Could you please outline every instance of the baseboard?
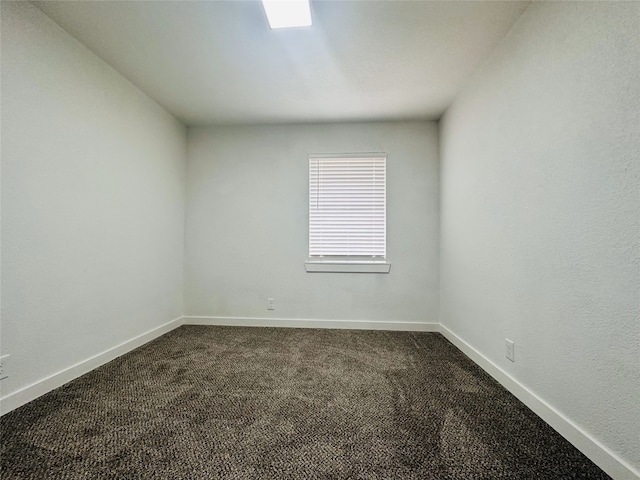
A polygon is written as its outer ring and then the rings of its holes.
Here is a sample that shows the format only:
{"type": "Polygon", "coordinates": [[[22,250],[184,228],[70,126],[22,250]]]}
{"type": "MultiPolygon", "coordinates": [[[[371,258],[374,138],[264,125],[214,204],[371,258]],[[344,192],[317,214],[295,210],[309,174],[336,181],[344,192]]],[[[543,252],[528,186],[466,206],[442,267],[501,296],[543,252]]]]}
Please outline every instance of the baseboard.
{"type": "Polygon", "coordinates": [[[51,391],[132,350],[147,343],[164,334],[182,325],[183,316],[173,320],[96,355],[19,390],[0,398],[0,415],[3,415],[51,391]]]}
{"type": "Polygon", "coordinates": [[[263,327],[309,328],[338,329],[377,330],[402,331],[439,332],[439,323],[405,322],[400,321],[396,322],[371,321],[367,320],[333,320],[311,319],[273,318],[249,317],[191,316],[184,316],[184,325],[193,325],[232,326],[263,327]]]}
{"type": "Polygon", "coordinates": [[[515,379],[445,326],[441,324],[440,332],[452,343],[534,412],[609,475],[616,480],[640,480],[640,473],[638,472],[599,442],[525,386],[515,379]]]}

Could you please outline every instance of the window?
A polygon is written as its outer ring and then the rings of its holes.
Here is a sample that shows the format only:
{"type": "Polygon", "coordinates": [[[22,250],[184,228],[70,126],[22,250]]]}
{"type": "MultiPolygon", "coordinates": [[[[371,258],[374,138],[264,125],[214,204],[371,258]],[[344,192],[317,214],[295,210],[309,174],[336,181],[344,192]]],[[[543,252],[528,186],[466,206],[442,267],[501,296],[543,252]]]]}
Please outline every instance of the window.
{"type": "Polygon", "coordinates": [[[356,155],[310,155],[309,160],[309,260],[306,265],[307,271],[354,272],[387,273],[390,267],[386,262],[386,154],[358,154],[356,155]]]}

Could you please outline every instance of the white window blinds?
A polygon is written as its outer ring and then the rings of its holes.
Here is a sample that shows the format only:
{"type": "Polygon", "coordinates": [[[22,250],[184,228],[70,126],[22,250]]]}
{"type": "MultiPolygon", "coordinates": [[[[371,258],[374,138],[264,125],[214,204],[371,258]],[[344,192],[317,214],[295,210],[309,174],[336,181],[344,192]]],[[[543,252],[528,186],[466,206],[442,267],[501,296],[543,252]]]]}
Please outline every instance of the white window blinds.
{"type": "Polygon", "coordinates": [[[309,156],[309,258],[330,257],[356,261],[369,259],[384,260],[386,253],[386,154],[364,154],[360,156],[309,156]]]}

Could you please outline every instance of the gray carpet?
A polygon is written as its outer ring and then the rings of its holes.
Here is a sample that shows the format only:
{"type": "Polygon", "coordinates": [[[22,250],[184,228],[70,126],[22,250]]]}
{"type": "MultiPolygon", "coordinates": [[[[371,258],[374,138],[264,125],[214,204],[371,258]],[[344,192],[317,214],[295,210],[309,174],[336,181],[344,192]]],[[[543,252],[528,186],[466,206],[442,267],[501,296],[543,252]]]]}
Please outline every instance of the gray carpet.
{"type": "Polygon", "coordinates": [[[462,479],[601,479],[610,478],[460,352],[439,334],[366,331],[217,327],[184,326],[0,418],[2,479],[462,479]]]}

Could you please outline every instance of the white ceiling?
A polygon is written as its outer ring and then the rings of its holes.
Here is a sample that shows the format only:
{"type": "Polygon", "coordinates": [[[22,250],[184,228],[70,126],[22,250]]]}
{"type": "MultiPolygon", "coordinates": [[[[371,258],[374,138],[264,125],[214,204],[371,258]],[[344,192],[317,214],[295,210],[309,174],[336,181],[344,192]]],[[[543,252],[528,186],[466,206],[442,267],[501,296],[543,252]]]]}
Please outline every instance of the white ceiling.
{"type": "Polygon", "coordinates": [[[490,53],[525,9],[529,2],[459,1],[343,1],[312,0],[313,27],[270,31],[260,1],[157,1],[34,1],[42,11],[187,125],[406,119],[437,119],[452,101],[468,76],[490,53]]]}

